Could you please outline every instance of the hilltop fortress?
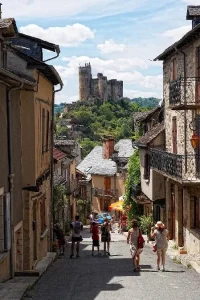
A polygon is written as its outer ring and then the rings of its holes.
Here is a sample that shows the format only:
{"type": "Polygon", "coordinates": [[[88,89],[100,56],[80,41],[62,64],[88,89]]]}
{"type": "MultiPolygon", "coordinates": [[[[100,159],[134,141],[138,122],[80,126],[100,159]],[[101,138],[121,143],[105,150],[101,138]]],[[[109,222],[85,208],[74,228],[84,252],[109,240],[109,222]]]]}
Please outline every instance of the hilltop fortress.
{"type": "Polygon", "coordinates": [[[79,68],[79,100],[81,101],[86,100],[99,99],[103,102],[111,100],[116,102],[117,101],[123,98],[123,81],[118,81],[115,79],[107,80],[107,77],[100,73],[97,74],[97,78],[92,78],[92,72],[90,63],[82,67],[81,65],[79,68]]]}

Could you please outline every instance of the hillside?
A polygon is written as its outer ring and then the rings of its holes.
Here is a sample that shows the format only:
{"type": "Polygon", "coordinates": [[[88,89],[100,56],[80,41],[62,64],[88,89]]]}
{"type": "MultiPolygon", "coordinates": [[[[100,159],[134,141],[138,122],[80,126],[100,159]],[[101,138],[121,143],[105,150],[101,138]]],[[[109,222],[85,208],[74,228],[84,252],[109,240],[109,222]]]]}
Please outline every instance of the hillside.
{"type": "Polygon", "coordinates": [[[67,113],[63,113],[61,119],[57,114],[55,119],[56,123],[55,129],[57,138],[62,138],[74,139],[78,140],[83,148],[83,153],[85,157],[88,153],[92,150],[94,146],[100,144],[103,137],[110,135],[114,137],[116,141],[123,138],[131,138],[133,134],[132,132],[133,122],[133,113],[138,111],[142,111],[146,110],[137,103],[124,100],[122,100],[117,103],[113,103],[107,102],[101,105],[95,104],[78,102],[70,106],[67,113]]]}
{"type": "Polygon", "coordinates": [[[148,98],[144,98],[138,97],[140,98],[135,98],[131,99],[131,103],[132,102],[136,104],[140,106],[139,107],[143,108],[152,109],[158,105],[161,100],[161,99],[156,98],[152,97],[148,98]]]}

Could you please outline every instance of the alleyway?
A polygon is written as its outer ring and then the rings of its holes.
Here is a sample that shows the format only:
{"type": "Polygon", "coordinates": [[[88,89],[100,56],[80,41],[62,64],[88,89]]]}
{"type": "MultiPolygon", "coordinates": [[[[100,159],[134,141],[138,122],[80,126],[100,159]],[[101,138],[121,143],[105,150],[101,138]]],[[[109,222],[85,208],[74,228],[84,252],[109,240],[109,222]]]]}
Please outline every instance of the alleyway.
{"type": "Polygon", "coordinates": [[[126,243],[126,238],[122,235],[117,234],[112,234],[111,253],[111,257],[97,256],[91,257],[91,241],[89,233],[86,228],[83,235],[82,250],[80,259],[69,259],[69,252],[70,244],[67,245],[67,253],[65,257],[56,261],[44,275],[34,289],[27,294],[24,300],[30,299],[35,300],[114,300],[136,299],[139,300],[146,299],[150,300],[161,299],[167,300],[176,299],[187,300],[185,299],[200,300],[200,275],[193,270],[189,270],[182,266],[174,263],[167,258],[166,273],[155,271],[155,262],[156,258],[149,245],[146,245],[141,260],[142,269],[140,273],[134,273],[133,270],[128,246],[126,243]]]}

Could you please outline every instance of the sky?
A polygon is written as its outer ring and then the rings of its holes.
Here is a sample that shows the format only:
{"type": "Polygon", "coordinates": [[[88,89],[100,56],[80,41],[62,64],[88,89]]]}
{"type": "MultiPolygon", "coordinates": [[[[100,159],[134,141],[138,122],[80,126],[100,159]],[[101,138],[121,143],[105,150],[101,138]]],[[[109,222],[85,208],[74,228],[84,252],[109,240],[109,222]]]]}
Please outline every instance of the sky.
{"type": "MultiPolygon", "coordinates": [[[[78,67],[90,62],[94,78],[99,71],[110,79],[124,80],[124,97],[155,97],[162,98],[162,62],[153,62],[154,58],[191,29],[191,21],[186,21],[186,15],[187,5],[200,4],[199,0],[109,0],[19,0],[2,0],[2,18],[11,17],[15,18],[19,31],[42,39],[60,45],[61,51],[60,56],[51,62],[59,73],[64,83],[64,89],[57,95],[55,100],[57,104],[64,102],[70,103],[78,100],[78,67]]],[[[47,52],[45,58],[51,57],[53,53],[47,52]]]]}

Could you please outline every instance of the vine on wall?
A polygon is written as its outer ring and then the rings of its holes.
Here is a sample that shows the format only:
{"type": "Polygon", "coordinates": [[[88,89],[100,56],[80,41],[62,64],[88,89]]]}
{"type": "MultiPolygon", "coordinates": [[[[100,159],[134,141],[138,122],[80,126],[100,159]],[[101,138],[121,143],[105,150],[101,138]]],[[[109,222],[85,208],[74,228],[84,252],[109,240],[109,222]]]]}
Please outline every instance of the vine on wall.
{"type": "Polygon", "coordinates": [[[141,181],[140,178],[140,164],[139,153],[138,149],[136,149],[131,157],[130,157],[128,165],[128,174],[126,182],[126,189],[124,203],[124,208],[125,210],[128,206],[127,212],[128,220],[128,227],[130,227],[130,223],[132,219],[139,219],[143,212],[143,206],[136,203],[135,203],[131,197],[132,186],[136,186],[135,187],[139,185],[141,181]]]}

